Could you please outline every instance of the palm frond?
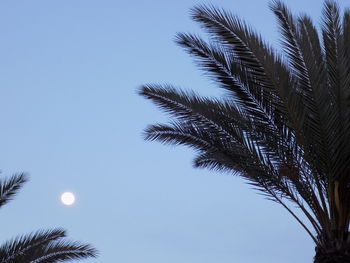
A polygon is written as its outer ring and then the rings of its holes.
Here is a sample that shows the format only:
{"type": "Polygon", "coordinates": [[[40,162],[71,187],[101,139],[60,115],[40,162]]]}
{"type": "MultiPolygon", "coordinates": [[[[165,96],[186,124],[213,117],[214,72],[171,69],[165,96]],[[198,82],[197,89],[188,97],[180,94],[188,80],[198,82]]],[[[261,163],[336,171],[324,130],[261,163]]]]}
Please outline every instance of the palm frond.
{"type": "Polygon", "coordinates": [[[22,173],[23,174],[18,174],[14,175],[8,179],[2,180],[0,180],[0,207],[4,205],[12,199],[17,193],[24,183],[26,183],[28,179],[26,175],[22,173]]]}
{"type": "Polygon", "coordinates": [[[151,100],[161,108],[172,115],[181,120],[185,120],[188,122],[195,122],[198,126],[207,127],[205,128],[211,127],[210,131],[219,138],[224,138],[229,141],[234,140],[234,136],[240,136],[236,132],[234,124],[235,122],[240,121],[242,125],[246,120],[244,115],[238,108],[231,104],[227,103],[200,97],[193,93],[188,93],[181,91],[177,91],[174,87],[170,86],[147,85],[142,87],[139,94],[151,100]]]}
{"type": "Polygon", "coordinates": [[[73,260],[84,259],[90,257],[97,257],[97,252],[94,248],[89,245],[83,244],[76,242],[59,241],[51,244],[40,251],[36,251],[36,254],[31,255],[32,259],[30,259],[29,263],[52,263],[65,261],[69,260],[73,260]]]}
{"type": "Polygon", "coordinates": [[[65,230],[59,228],[57,229],[49,230],[43,231],[43,230],[27,235],[23,235],[6,242],[0,247],[0,263],[14,262],[15,258],[23,257],[29,254],[29,255],[35,252],[39,248],[46,246],[52,242],[62,238],[66,236],[65,230]]]}
{"type": "MultiPolygon", "coordinates": [[[[343,70],[342,74],[343,82],[342,94],[343,106],[344,113],[343,115],[344,120],[343,121],[344,137],[343,137],[346,144],[343,147],[344,152],[345,160],[350,160],[350,9],[346,9],[343,16],[342,30],[343,34],[342,33],[343,45],[343,51],[341,55],[340,55],[342,60],[343,70]]],[[[350,172],[349,168],[344,171],[345,177],[350,178],[350,172]]]]}
{"type": "Polygon", "coordinates": [[[348,120],[346,116],[349,111],[348,103],[346,99],[349,95],[349,82],[348,78],[349,66],[349,60],[346,59],[347,53],[346,39],[350,33],[342,30],[346,30],[346,13],[344,16],[344,28],[342,28],[339,7],[334,1],[326,1],[323,10],[323,24],[322,31],[323,37],[325,58],[327,63],[327,71],[329,94],[332,101],[331,106],[329,109],[329,115],[328,128],[330,133],[329,140],[332,146],[331,150],[333,158],[332,173],[335,180],[342,180],[342,177],[349,172],[347,167],[350,156],[350,144],[348,141],[349,135],[349,131],[344,125],[348,126],[348,120]]]}
{"type": "Polygon", "coordinates": [[[177,39],[177,43],[186,49],[189,53],[194,55],[197,60],[199,65],[205,70],[213,75],[214,79],[222,85],[222,87],[233,93],[232,99],[240,106],[255,117],[262,121],[266,121],[266,118],[272,116],[271,105],[264,105],[264,99],[261,91],[261,87],[251,75],[246,72],[240,62],[241,61],[234,61],[234,58],[218,45],[212,44],[208,44],[200,38],[196,36],[188,34],[178,34],[177,39]]]}
{"type": "Polygon", "coordinates": [[[62,239],[67,235],[63,229],[54,229],[52,230],[40,231],[27,235],[23,235],[8,241],[0,247],[0,262],[5,263],[24,262],[39,263],[60,262],[65,260],[76,259],[91,257],[95,257],[97,253],[95,249],[88,245],[75,242],[69,242],[62,239]]]}
{"type": "Polygon", "coordinates": [[[256,77],[258,81],[262,86],[267,88],[271,86],[264,70],[262,63],[256,55],[261,53],[262,50],[266,51],[269,50],[269,52],[264,52],[272,55],[268,47],[262,42],[260,37],[255,34],[251,28],[238,18],[223,10],[217,9],[211,6],[210,7],[203,5],[192,8],[192,18],[203,26],[213,37],[217,41],[224,44],[244,65],[250,69],[252,74],[256,77]],[[251,50],[251,46],[258,48],[253,51],[251,50]]]}

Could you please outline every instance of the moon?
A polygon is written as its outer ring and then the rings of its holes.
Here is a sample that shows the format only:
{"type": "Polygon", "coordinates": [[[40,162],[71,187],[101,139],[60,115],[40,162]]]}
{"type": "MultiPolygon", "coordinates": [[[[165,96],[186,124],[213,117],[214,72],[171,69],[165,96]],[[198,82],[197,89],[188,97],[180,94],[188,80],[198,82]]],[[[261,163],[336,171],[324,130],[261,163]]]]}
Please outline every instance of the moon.
{"type": "Polygon", "coordinates": [[[75,195],[71,192],[64,192],[61,196],[61,201],[64,205],[69,206],[74,204],[75,202],[75,195]]]}

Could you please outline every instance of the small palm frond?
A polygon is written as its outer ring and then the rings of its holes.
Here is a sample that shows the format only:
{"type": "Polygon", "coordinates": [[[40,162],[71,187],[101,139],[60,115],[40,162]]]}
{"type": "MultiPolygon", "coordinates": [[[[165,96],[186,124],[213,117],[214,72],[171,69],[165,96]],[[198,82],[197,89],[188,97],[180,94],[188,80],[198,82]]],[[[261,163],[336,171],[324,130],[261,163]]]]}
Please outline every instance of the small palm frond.
{"type": "Polygon", "coordinates": [[[221,84],[223,88],[230,91],[232,93],[231,98],[239,105],[245,108],[248,112],[261,121],[266,121],[266,115],[271,115],[271,105],[264,104],[264,99],[261,87],[253,77],[245,71],[239,60],[235,61],[233,57],[225,50],[214,44],[207,44],[205,41],[198,37],[190,34],[178,34],[177,37],[176,42],[187,50],[189,53],[194,55],[199,66],[211,74],[215,81],[221,84]]]}
{"type": "Polygon", "coordinates": [[[24,235],[7,242],[0,247],[0,263],[26,262],[41,263],[57,262],[70,259],[90,257],[94,257],[97,251],[90,246],[77,243],[70,243],[62,240],[66,235],[64,230],[60,229],[52,229],[54,230],[40,231],[28,235],[24,235]]]}
{"type": "Polygon", "coordinates": [[[184,120],[188,122],[192,122],[207,128],[211,127],[210,132],[221,138],[226,138],[226,140],[235,140],[232,136],[240,136],[235,131],[235,123],[240,122],[242,125],[246,120],[245,115],[236,107],[228,102],[223,102],[206,98],[200,97],[195,94],[181,91],[177,91],[174,87],[170,86],[147,85],[142,87],[140,91],[140,95],[152,100],[161,108],[180,120],[184,120]]]}
{"type": "Polygon", "coordinates": [[[65,230],[61,229],[54,229],[52,230],[40,231],[27,235],[23,235],[6,242],[0,247],[0,257],[1,263],[14,262],[13,260],[17,258],[22,257],[26,255],[31,254],[39,248],[44,247],[53,241],[60,239],[66,236],[65,230]]]}
{"type": "Polygon", "coordinates": [[[65,261],[72,260],[84,259],[90,257],[97,257],[97,252],[94,248],[89,245],[83,244],[76,242],[59,241],[51,244],[43,249],[36,251],[34,255],[30,255],[32,259],[28,263],[52,263],[65,261]]]}
{"type": "Polygon", "coordinates": [[[254,31],[238,18],[225,11],[203,5],[192,8],[192,16],[193,20],[199,22],[210,34],[214,39],[229,49],[233,54],[238,59],[251,70],[251,72],[265,88],[271,87],[271,84],[267,78],[262,62],[256,54],[271,54],[269,47],[264,44],[259,36],[254,33],[254,31]],[[253,51],[252,47],[257,49],[253,51]]]}
{"type": "Polygon", "coordinates": [[[2,206],[11,200],[17,193],[24,183],[26,183],[28,179],[26,175],[22,173],[22,174],[13,175],[13,176],[8,179],[2,180],[0,180],[0,207],[2,206]]]}
{"type": "MultiPolygon", "coordinates": [[[[269,108],[272,104],[276,114],[280,111],[285,112],[286,110],[281,102],[285,100],[289,90],[284,89],[289,86],[290,78],[289,73],[281,59],[273,49],[263,41],[259,35],[254,32],[254,30],[243,21],[230,13],[211,6],[200,5],[192,9],[192,17],[194,21],[198,22],[209,32],[210,36],[214,41],[218,45],[225,49],[229,56],[231,61],[238,63],[248,70],[240,70],[243,74],[243,80],[248,75],[259,89],[262,96],[261,103],[269,108]]],[[[233,71],[237,74],[239,72],[233,71]]]]}

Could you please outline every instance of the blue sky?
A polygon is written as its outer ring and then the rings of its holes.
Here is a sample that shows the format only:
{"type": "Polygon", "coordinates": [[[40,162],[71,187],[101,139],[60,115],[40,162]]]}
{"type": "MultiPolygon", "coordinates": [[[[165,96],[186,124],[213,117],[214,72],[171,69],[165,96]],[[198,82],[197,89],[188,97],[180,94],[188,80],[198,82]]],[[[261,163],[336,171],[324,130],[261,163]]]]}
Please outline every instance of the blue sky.
{"type": "MultiPolygon", "coordinates": [[[[173,43],[175,32],[202,32],[189,17],[189,8],[198,3],[210,3],[231,11],[243,18],[260,32],[266,40],[277,45],[278,34],[274,16],[268,9],[268,0],[214,0],[210,1],[180,0],[176,1],[40,0],[1,0],[0,5],[0,166],[4,177],[20,171],[28,171],[31,179],[15,200],[0,210],[1,242],[19,234],[59,226],[66,228],[71,239],[88,242],[99,248],[101,255],[96,259],[81,262],[160,263],[214,263],[243,262],[247,263],[298,262],[311,262],[314,250],[312,242],[299,226],[282,208],[258,195],[239,178],[204,170],[193,169],[191,163],[193,152],[186,148],[165,146],[155,142],[144,142],[141,135],[147,124],[167,121],[166,116],[150,103],[137,95],[138,86],[147,83],[172,83],[179,87],[192,89],[202,94],[220,95],[216,86],[195,67],[189,56],[173,43]],[[77,194],[76,205],[65,207],[59,201],[59,195],[67,189],[77,194]]],[[[319,23],[322,1],[285,0],[293,12],[307,12],[319,23]]]]}

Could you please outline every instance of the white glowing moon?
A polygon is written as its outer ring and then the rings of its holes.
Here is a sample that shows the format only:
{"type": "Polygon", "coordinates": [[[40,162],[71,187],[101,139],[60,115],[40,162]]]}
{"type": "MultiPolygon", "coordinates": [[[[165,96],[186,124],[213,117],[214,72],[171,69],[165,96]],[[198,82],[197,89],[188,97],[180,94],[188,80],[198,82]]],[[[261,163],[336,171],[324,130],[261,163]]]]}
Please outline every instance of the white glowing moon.
{"type": "Polygon", "coordinates": [[[75,200],[75,197],[73,193],[69,192],[64,192],[61,196],[61,201],[63,204],[68,206],[74,204],[75,200]]]}

